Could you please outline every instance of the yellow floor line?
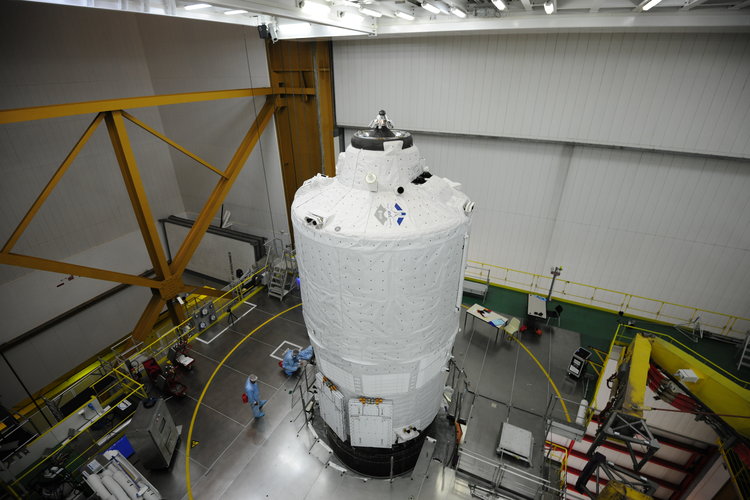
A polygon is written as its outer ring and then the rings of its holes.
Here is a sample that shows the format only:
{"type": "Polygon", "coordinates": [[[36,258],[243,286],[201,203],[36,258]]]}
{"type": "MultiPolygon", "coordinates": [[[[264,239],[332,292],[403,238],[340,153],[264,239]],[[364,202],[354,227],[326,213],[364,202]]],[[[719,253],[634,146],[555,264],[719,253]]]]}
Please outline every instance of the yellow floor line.
{"type": "Polygon", "coordinates": [[[294,309],[302,305],[302,302],[273,316],[251,331],[232,348],[218,364],[205,385],[201,394],[197,401],[190,423],[188,434],[186,441],[186,457],[185,462],[186,466],[186,480],[188,499],[193,500],[192,488],[190,478],[190,453],[194,424],[201,404],[207,391],[215,376],[223,365],[235,351],[239,347],[256,332],[261,328],[273,320],[294,309]]]}

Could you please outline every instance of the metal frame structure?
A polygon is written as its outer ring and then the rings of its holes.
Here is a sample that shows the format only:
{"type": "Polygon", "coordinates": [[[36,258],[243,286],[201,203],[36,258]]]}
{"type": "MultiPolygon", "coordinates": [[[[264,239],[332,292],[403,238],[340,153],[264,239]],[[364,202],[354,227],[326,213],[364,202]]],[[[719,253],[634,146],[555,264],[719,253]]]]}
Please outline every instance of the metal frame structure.
{"type": "Polygon", "coordinates": [[[612,411],[606,421],[597,432],[594,441],[587,452],[587,456],[593,456],[597,448],[608,439],[612,439],[623,442],[627,449],[631,459],[634,470],[639,471],[654,455],[660,448],[658,440],[654,437],[644,419],[639,419],[620,411],[612,411]],[[637,444],[646,448],[645,452],[637,451],[644,454],[639,461],[633,446],[637,444]]]}
{"type": "Polygon", "coordinates": [[[315,89],[297,88],[274,92],[270,87],[231,90],[137,97],[5,110],[0,110],[0,124],[97,113],[36,199],[0,251],[0,263],[33,269],[67,274],[151,288],[153,295],[133,330],[133,337],[137,340],[145,339],[166,304],[175,325],[184,319],[181,308],[171,305],[178,294],[189,291],[217,297],[222,292],[206,287],[187,287],[182,280],[182,275],[210,224],[213,216],[221,205],[277,108],[277,94],[315,94],[315,89]],[[13,248],[49,196],[98,127],[103,121],[106,125],[113,148],[155,275],[151,278],[14,253],[13,248]],[[154,220],[125,126],[126,119],[186,155],[218,175],[219,179],[199,215],[172,261],[168,262],[156,228],[154,220]],[[263,95],[269,96],[246,133],[226,168],[220,170],[129,114],[124,109],[167,105],[263,95]]]}
{"type": "Polygon", "coordinates": [[[646,495],[652,495],[656,490],[656,485],[645,477],[621,467],[606,459],[604,455],[596,453],[593,458],[585,467],[576,483],[576,489],[580,492],[585,494],[592,499],[599,498],[600,491],[599,487],[605,481],[601,476],[600,472],[606,476],[608,482],[618,482],[646,495]],[[593,478],[595,482],[595,491],[590,491],[586,484],[593,478]]]}

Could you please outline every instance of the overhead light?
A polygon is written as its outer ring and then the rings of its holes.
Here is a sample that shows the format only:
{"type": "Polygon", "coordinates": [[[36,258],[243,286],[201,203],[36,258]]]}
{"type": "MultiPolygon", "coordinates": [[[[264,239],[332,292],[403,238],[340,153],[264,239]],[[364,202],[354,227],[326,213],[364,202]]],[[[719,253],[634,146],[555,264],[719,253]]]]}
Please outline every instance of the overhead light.
{"type": "Polygon", "coordinates": [[[552,0],[547,0],[544,4],[544,9],[547,14],[551,14],[555,12],[555,6],[552,0]]]}
{"type": "Polygon", "coordinates": [[[245,14],[249,12],[245,10],[239,9],[240,10],[235,10],[225,11],[224,14],[227,15],[234,15],[245,14]]]}
{"type": "Polygon", "coordinates": [[[421,7],[426,10],[434,14],[438,14],[441,12],[439,8],[433,4],[426,0],[421,3],[421,7]]]}
{"type": "Polygon", "coordinates": [[[507,6],[503,0],[491,0],[492,2],[498,10],[502,11],[506,10],[507,6]]]}
{"type": "Polygon", "coordinates": [[[291,36],[307,34],[311,31],[311,24],[307,22],[296,22],[292,23],[279,24],[278,28],[280,32],[287,36],[291,36]]]}
{"type": "Polygon", "coordinates": [[[197,3],[195,4],[191,4],[184,7],[184,9],[189,11],[203,9],[211,7],[211,5],[206,3],[197,3]]]}
{"type": "Polygon", "coordinates": [[[643,11],[647,11],[649,10],[656,5],[662,1],[660,0],[651,0],[647,2],[642,8],[643,11]]]}
{"type": "Polygon", "coordinates": [[[308,1],[304,1],[300,3],[300,7],[303,11],[312,15],[317,16],[324,17],[329,15],[331,9],[330,6],[314,2],[308,1]]]}
{"type": "Polygon", "coordinates": [[[408,21],[412,21],[416,18],[414,16],[405,12],[396,10],[394,13],[395,15],[400,18],[408,21]]]}
{"type": "Polygon", "coordinates": [[[455,15],[457,17],[461,18],[465,18],[467,17],[467,13],[462,9],[456,6],[451,6],[449,10],[450,10],[451,14],[455,15]]]}
{"type": "Polygon", "coordinates": [[[364,22],[364,17],[358,14],[350,12],[342,12],[341,17],[347,22],[352,22],[358,24],[360,24],[364,22]]]}
{"type": "Polygon", "coordinates": [[[365,7],[360,7],[360,11],[362,14],[377,18],[381,18],[383,14],[381,12],[365,7]]]}

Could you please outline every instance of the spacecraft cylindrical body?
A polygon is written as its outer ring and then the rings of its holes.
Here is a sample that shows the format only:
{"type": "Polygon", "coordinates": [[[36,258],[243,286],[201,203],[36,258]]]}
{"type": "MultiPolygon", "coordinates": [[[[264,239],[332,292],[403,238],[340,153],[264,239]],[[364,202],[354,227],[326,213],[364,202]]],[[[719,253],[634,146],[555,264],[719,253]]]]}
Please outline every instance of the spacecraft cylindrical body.
{"type": "Polygon", "coordinates": [[[382,151],[350,146],[339,156],[335,177],[316,176],[300,187],[291,206],[305,322],[316,356],[318,369],[342,396],[349,414],[339,415],[337,424],[324,412],[323,417],[344,442],[350,438],[352,446],[388,447],[407,441],[431,424],[440,407],[452,346],[459,327],[459,311],[472,205],[456,183],[429,173],[409,135],[408,140],[382,140],[382,151]],[[359,401],[391,406],[376,422],[377,429],[363,429],[375,420],[350,414],[359,401]],[[379,441],[356,436],[369,433],[380,433],[379,441]],[[391,420],[383,431],[383,420],[391,420]]]}

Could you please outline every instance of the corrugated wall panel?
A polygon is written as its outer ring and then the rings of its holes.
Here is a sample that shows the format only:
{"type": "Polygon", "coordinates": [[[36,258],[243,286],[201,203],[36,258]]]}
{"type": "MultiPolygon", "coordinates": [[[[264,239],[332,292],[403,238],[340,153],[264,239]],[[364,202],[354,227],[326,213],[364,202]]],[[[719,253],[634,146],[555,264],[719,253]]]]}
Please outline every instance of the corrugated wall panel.
{"type": "Polygon", "coordinates": [[[750,171],[746,162],[596,147],[527,142],[504,139],[457,137],[416,134],[415,143],[435,173],[462,183],[464,191],[476,202],[469,259],[545,275],[554,264],[564,266],[563,279],[732,314],[748,315],[750,300],[744,292],[750,273],[750,171]]]}
{"type": "Polygon", "coordinates": [[[353,127],[369,121],[376,110],[384,107],[400,127],[420,130],[617,145],[750,158],[750,59],[750,36],[743,34],[581,34],[568,34],[471,36],[334,42],[337,123],[353,127]]]}

